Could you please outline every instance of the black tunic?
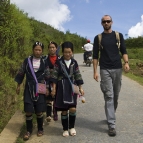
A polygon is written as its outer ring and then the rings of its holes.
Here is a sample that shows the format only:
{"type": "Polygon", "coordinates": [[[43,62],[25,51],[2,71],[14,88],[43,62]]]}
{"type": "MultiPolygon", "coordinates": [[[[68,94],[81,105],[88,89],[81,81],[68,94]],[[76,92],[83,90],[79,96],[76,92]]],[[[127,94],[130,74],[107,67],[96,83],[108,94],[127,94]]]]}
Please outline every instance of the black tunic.
{"type": "MultiPolygon", "coordinates": [[[[19,71],[15,78],[15,81],[20,84],[22,83],[25,75],[26,75],[26,80],[24,92],[24,103],[28,103],[32,105],[31,107],[35,105],[35,104],[39,105],[37,104],[44,104],[46,103],[45,96],[46,95],[40,94],[36,97],[34,97],[34,96],[36,92],[36,81],[34,79],[29,66],[28,62],[28,58],[26,58],[23,63],[20,69],[19,70],[19,71]],[[37,101],[34,101],[35,100],[37,101]]],[[[41,57],[40,64],[40,66],[37,72],[35,72],[36,77],[38,82],[41,83],[47,82],[45,83],[48,84],[50,76],[50,73],[48,65],[41,57]]],[[[32,62],[33,56],[30,57],[31,62],[32,62]]]]}
{"type": "MultiPolygon", "coordinates": [[[[51,60],[50,62],[50,57],[49,56],[51,55],[47,55],[46,57],[45,55],[45,59],[49,67],[50,73],[51,74],[54,68],[54,64],[52,64],[51,60]]],[[[49,95],[45,98],[49,101],[53,101],[55,99],[50,95],[49,95]]],[[[52,81],[49,81],[49,91],[51,92],[52,85],[52,81]]],[[[56,61],[59,59],[58,55],[56,61]]]]}
{"type": "Polygon", "coordinates": [[[70,63],[69,69],[66,65],[64,61],[63,57],[55,63],[54,69],[51,75],[51,80],[55,83],[57,83],[57,89],[55,101],[55,107],[57,107],[57,110],[67,110],[72,106],[76,106],[77,102],[77,96],[75,93],[73,96],[72,91],[72,89],[67,77],[66,76],[64,73],[64,72],[61,67],[60,62],[61,60],[62,62],[62,63],[65,67],[67,72],[70,76],[71,81],[76,84],[78,85],[82,85],[83,84],[83,80],[79,70],[78,64],[76,60],[72,58],[71,61],[71,65],[70,63]],[[64,102],[65,99],[69,99],[70,98],[73,97],[74,101],[73,103],[69,104],[64,102]]]}

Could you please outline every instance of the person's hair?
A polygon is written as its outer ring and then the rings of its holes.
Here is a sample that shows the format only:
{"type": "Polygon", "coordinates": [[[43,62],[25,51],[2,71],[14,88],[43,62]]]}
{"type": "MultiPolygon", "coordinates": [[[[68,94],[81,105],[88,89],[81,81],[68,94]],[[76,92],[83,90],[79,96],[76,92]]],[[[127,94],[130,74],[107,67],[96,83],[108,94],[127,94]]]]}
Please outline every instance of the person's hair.
{"type": "Polygon", "coordinates": [[[73,43],[72,43],[68,41],[64,42],[61,46],[62,46],[62,51],[63,53],[65,48],[70,48],[73,53],[73,43]]]}
{"type": "Polygon", "coordinates": [[[112,17],[109,15],[105,15],[101,18],[101,23],[103,19],[103,18],[109,16],[112,22],[112,17]]]}
{"type": "Polygon", "coordinates": [[[58,47],[57,43],[53,41],[50,41],[49,45],[48,43],[48,48],[49,50],[50,44],[54,44],[56,48],[58,47]]]}
{"type": "Polygon", "coordinates": [[[36,41],[33,45],[33,49],[37,46],[39,46],[37,45],[41,46],[41,47],[43,51],[44,47],[43,43],[42,43],[38,41],[36,41]]]}

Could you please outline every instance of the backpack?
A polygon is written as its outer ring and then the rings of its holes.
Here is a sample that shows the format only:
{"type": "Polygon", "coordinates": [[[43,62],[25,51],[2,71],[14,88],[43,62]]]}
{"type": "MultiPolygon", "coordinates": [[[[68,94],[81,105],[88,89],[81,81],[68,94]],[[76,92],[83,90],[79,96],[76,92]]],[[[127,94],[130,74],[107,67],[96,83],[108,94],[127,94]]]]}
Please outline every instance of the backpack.
{"type": "MultiPolygon", "coordinates": [[[[117,41],[116,46],[117,44],[119,50],[120,47],[120,43],[121,45],[120,40],[119,32],[115,31],[116,39],[117,41]]],[[[102,33],[100,34],[98,34],[98,39],[99,49],[102,48],[103,50],[103,46],[101,44],[102,37],[102,33]]]]}

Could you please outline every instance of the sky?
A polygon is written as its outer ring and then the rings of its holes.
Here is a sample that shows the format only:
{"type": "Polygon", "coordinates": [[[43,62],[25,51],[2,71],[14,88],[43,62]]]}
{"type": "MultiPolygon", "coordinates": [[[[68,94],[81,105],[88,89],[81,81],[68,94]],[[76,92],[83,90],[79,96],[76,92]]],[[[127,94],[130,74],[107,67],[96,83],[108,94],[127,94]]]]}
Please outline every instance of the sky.
{"type": "Polygon", "coordinates": [[[33,17],[37,20],[44,22],[63,32],[70,31],[70,33],[75,33],[81,36],[91,40],[92,43],[93,41],[95,36],[98,34],[103,32],[103,28],[101,24],[101,18],[106,14],[111,16],[113,21],[112,30],[117,31],[122,33],[125,39],[129,37],[134,37],[143,36],[143,0],[11,0],[11,3],[14,3],[20,9],[27,13],[29,17],[33,17]]]}

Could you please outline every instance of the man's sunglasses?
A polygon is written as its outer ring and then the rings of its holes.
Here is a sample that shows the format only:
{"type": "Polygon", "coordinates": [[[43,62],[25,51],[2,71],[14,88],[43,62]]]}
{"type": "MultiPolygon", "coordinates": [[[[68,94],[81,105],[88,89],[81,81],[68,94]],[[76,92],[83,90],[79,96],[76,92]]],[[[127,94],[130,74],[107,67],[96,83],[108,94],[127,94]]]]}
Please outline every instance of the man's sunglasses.
{"type": "Polygon", "coordinates": [[[101,22],[104,23],[102,24],[109,23],[111,22],[111,20],[106,20],[101,22]]]}

